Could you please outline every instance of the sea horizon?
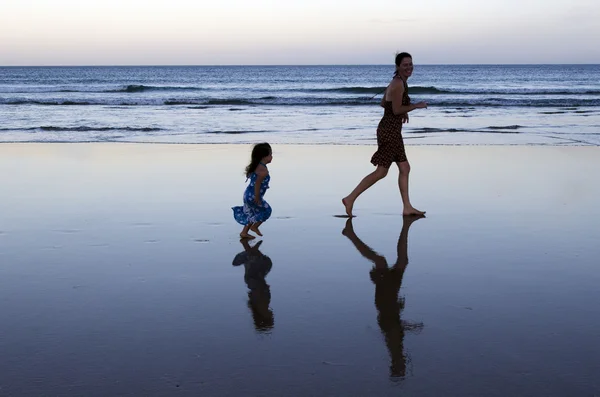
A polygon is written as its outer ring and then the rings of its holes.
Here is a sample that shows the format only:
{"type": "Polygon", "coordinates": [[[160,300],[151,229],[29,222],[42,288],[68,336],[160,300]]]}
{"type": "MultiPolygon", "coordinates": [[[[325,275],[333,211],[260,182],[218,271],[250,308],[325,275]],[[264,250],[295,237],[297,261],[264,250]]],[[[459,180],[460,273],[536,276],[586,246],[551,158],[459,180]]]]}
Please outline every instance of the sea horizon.
{"type": "MultiPolygon", "coordinates": [[[[1,68],[7,68],[64,67],[300,67],[304,66],[311,67],[326,67],[330,66],[335,67],[342,66],[346,67],[359,66],[386,66],[394,68],[394,64],[380,63],[365,63],[361,64],[355,63],[344,63],[316,64],[305,64],[59,64],[37,65],[28,64],[22,65],[0,65],[1,68]]],[[[416,65],[423,66],[600,66],[600,63],[416,63],[416,65]]]]}

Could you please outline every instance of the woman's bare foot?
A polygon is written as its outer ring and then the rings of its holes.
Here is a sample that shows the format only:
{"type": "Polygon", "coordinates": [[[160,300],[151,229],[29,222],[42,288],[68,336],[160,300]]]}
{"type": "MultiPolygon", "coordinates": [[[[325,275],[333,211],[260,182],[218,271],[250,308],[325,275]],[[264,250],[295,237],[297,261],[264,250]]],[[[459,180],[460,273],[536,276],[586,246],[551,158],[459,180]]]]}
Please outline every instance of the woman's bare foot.
{"type": "Polygon", "coordinates": [[[251,229],[250,230],[257,234],[259,236],[263,236],[259,229],[258,230],[258,226],[253,226],[249,228],[251,229]]]}
{"type": "Polygon", "coordinates": [[[345,207],[346,214],[350,217],[353,217],[352,213],[353,205],[353,201],[351,201],[346,197],[342,199],[342,202],[345,207]]]}
{"type": "Polygon", "coordinates": [[[419,215],[404,215],[403,218],[403,224],[409,226],[415,221],[427,217],[423,214],[419,215]]]}
{"type": "Polygon", "coordinates": [[[243,239],[254,239],[255,237],[249,234],[245,233],[240,233],[240,238],[243,239]]]}
{"type": "Polygon", "coordinates": [[[344,229],[342,231],[342,235],[346,236],[347,237],[352,234],[354,234],[353,226],[352,222],[352,218],[348,218],[350,219],[347,219],[344,229]]]}
{"type": "Polygon", "coordinates": [[[412,215],[423,215],[427,212],[418,210],[411,206],[412,207],[405,207],[403,211],[403,215],[405,216],[412,215]]]}

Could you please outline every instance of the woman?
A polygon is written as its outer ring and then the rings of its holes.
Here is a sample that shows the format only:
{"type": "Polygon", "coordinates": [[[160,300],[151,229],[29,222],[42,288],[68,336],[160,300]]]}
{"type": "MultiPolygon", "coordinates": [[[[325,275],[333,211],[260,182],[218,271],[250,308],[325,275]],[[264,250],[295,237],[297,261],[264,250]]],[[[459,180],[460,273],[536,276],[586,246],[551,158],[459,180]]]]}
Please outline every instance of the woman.
{"type": "Polygon", "coordinates": [[[377,167],[375,171],[366,176],[349,195],[342,199],[347,215],[351,218],[354,203],[360,194],[386,176],[392,163],[396,163],[399,169],[399,188],[403,204],[403,215],[422,215],[426,212],[415,209],[410,202],[408,188],[408,183],[410,168],[406,155],[403,140],[401,133],[403,123],[408,122],[408,112],[418,109],[427,108],[427,103],[423,102],[411,104],[408,92],[407,80],[413,73],[413,64],[411,55],[405,52],[397,54],[395,59],[396,71],[392,80],[386,89],[380,105],[384,108],[384,114],[377,128],[377,140],[378,148],[370,162],[377,167]]]}

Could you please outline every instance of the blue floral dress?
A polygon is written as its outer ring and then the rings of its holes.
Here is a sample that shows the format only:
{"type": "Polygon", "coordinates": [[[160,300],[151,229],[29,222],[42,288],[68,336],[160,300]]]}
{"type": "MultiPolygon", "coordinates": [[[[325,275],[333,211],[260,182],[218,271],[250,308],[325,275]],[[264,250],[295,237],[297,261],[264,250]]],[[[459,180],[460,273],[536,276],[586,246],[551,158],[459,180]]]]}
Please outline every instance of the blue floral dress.
{"type": "Polygon", "coordinates": [[[271,216],[272,209],[268,203],[263,198],[266,191],[269,187],[270,176],[269,174],[262,180],[259,192],[261,200],[261,205],[257,205],[254,200],[255,196],[255,188],[257,177],[257,173],[252,173],[250,177],[250,181],[244,193],[243,200],[243,206],[238,206],[232,207],[234,217],[237,222],[243,225],[246,225],[258,222],[264,222],[271,216]]]}

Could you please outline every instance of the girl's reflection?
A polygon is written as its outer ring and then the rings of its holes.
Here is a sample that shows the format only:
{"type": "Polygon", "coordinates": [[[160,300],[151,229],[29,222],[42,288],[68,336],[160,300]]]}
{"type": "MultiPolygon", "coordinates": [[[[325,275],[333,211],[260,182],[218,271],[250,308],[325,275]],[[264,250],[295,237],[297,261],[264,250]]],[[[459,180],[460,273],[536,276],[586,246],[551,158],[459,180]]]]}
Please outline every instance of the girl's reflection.
{"type": "Polygon", "coordinates": [[[270,287],[266,282],[265,278],[272,268],[272,262],[270,258],[262,253],[259,249],[263,241],[260,241],[255,245],[251,247],[247,239],[240,240],[245,250],[237,254],[233,261],[233,266],[238,266],[243,264],[245,269],[244,279],[249,289],[248,296],[248,306],[252,314],[256,331],[260,333],[268,333],[274,326],[274,318],[272,310],[269,307],[271,298],[270,287]]]}
{"type": "Polygon", "coordinates": [[[378,323],[385,340],[391,358],[390,373],[391,378],[402,378],[406,376],[407,357],[404,352],[404,335],[406,331],[419,332],[423,327],[423,323],[412,323],[401,320],[401,313],[404,308],[405,302],[404,297],[398,297],[404,273],[408,264],[407,244],[409,227],[412,223],[425,216],[404,216],[402,230],[399,237],[397,247],[397,262],[390,267],[385,258],[374,251],[361,240],[357,236],[354,231],[351,217],[347,220],[346,225],[342,232],[354,245],[357,250],[366,258],[373,262],[374,266],[370,272],[370,277],[375,286],[375,303],[378,313],[378,323]]]}

